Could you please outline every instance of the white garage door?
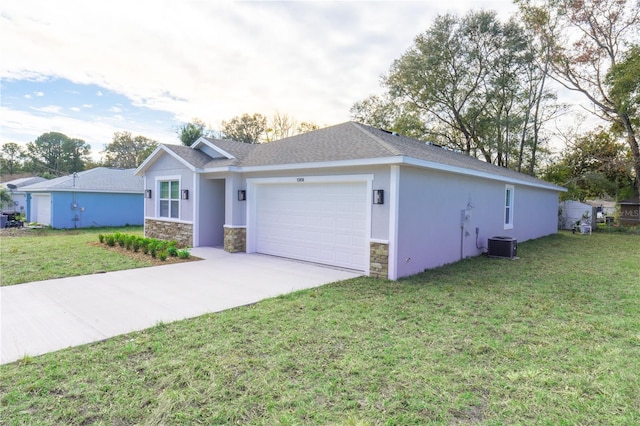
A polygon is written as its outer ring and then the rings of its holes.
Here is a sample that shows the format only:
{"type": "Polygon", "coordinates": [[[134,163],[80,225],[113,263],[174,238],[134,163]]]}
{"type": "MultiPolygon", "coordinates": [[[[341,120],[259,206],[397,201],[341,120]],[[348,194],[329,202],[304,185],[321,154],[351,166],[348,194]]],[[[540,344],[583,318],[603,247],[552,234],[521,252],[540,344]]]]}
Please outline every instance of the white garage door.
{"type": "Polygon", "coordinates": [[[256,252],[365,271],[368,250],[366,182],[349,183],[264,184],[256,187],[256,219],[255,224],[256,252]]]}
{"type": "Polygon", "coordinates": [[[32,202],[36,201],[35,202],[35,218],[32,218],[32,221],[37,222],[43,225],[51,225],[51,194],[38,194],[40,195],[32,194],[32,202]]]}

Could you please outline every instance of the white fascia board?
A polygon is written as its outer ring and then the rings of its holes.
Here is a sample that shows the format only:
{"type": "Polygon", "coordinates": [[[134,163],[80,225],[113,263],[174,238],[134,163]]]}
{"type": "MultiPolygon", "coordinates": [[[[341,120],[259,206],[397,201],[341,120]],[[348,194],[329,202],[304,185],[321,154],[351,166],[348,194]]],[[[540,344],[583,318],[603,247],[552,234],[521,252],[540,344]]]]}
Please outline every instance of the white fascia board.
{"type": "Polygon", "coordinates": [[[139,176],[143,176],[146,171],[159,157],[159,155],[165,153],[170,155],[184,165],[193,172],[197,172],[196,168],[170,149],[165,148],[163,145],[159,145],[139,167],[135,170],[134,175],[139,176]],[[163,150],[163,153],[159,152],[163,150]]]}
{"type": "Polygon", "coordinates": [[[235,172],[249,173],[254,172],[280,171],[299,170],[309,169],[328,168],[363,166],[395,164],[398,164],[400,157],[385,157],[381,158],[348,160],[302,163],[285,164],[261,166],[230,166],[221,168],[209,169],[204,170],[204,172],[230,171],[235,172]]]}
{"type": "Polygon", "coordinates": [[[541,182],[542,183],[536,183],[486,172],[480,171],[454,166],[423,160],[416,159],[412,157],[403,157],[403,164],[420,167],[428,169],[443,171],[458,174],[498,181],[504,183],[509,183],[533,187],[550,190],[566,192],[566,188],[560,187],[553,184],[541,182]]]}
{"type": "Polygon", "coordinates": [[[229,159],[233,159],[236,157],[222,149],[210,141],[203,137],[201,137],[197,140],[190,147],[197,150],[200,146],[205,145],[214,150],[223,156],[229,159]]]}

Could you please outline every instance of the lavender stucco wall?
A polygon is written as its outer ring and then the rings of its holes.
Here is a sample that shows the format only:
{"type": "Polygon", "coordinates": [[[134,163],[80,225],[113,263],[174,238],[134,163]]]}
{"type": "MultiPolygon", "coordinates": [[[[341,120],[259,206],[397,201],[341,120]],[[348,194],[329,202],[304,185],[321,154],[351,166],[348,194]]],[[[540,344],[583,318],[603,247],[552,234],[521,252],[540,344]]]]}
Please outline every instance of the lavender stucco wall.
{"type": "Polygon", "coordinates": [[[498,235],[510,236],[522,241],[547,235],[556,232],[557,216],[557,192],[527,187],[515,183],[513,229],[504,229],[504,216],[505,183],[497,181],[402,166],[399,173],[397,245],[395,255],[397,277],[407,276],[435,267],[454,262],[462,258],[481,254],[487,245],[487,239],[498,235]],[[468,210],[468,217],[462,229],[461,210],[468,210]],[[479,231],[476,244],[476,227],[479,231]]]}
{"type": "Polygon", "coordinates": [[[176,159],[167,154],[159,158],[145,173],[145,189],[152,189],[152,199],[144,198],[145,218],[155,218],[157,209],[159,204],[159,179],[176,178],[180,180],[180,190],[187,189],[190,195],[188,200],[180,200],[180,215],[179,220],[189,222],[193,221],[194,215],[194,202],[195,198],[194,173],[176,159]]]}

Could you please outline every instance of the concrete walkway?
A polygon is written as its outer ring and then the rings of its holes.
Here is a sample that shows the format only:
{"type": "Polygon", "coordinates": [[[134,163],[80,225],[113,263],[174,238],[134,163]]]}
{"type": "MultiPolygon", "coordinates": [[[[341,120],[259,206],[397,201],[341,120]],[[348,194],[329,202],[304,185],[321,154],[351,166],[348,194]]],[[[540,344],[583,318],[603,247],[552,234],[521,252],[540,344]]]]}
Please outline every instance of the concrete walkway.
{"type": "Polygon", "coordinates": [[[27,355],[34,356],[151,327],[160,322],[170,322],[257,302],[266,298],[359,276],[357,272],[347,271],[263,255],[242,253],[230,254],[215,248],[194,248],[191,254],[206,260],[200,261],[44,281],[4,287],[0,287],[0,364],[10,363],[27,355]]]}

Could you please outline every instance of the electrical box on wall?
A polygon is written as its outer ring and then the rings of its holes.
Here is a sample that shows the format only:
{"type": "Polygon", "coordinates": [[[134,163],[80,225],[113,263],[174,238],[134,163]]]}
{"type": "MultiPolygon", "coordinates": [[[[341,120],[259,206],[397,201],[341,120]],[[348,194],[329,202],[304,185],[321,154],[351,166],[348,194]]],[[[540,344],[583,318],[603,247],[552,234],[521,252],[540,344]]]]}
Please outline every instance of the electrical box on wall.
{"type": "Polygon", "coordinates": [[[464,226],[470,221],[471,217],[471,210],[467,209],[463,209],[465,210],[461,210],[460,215],[460,222],[461,226],[464,226]]]}

